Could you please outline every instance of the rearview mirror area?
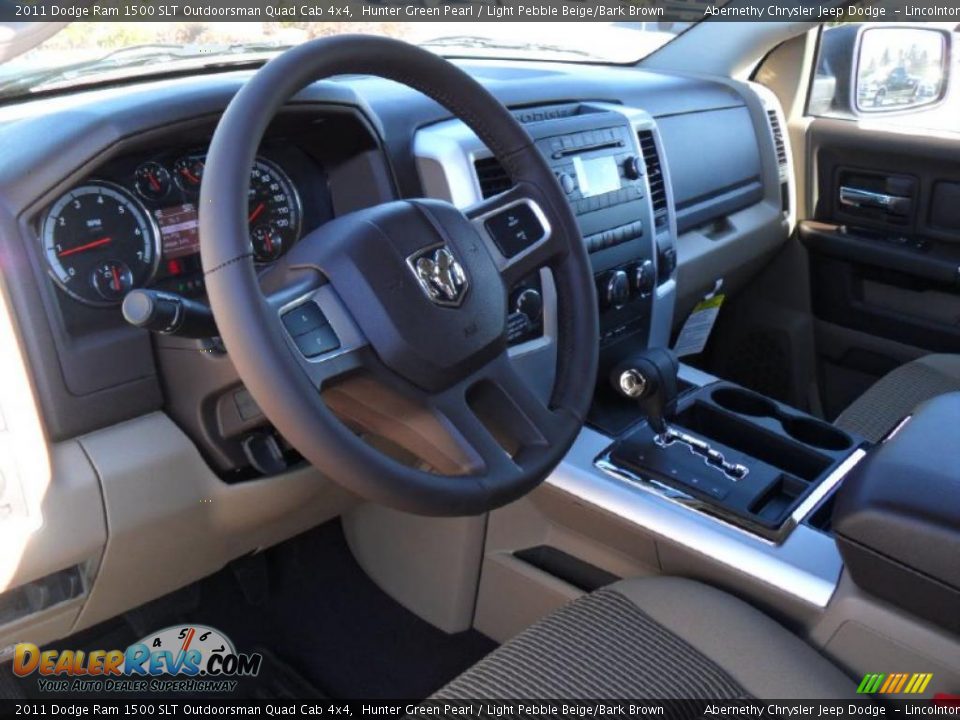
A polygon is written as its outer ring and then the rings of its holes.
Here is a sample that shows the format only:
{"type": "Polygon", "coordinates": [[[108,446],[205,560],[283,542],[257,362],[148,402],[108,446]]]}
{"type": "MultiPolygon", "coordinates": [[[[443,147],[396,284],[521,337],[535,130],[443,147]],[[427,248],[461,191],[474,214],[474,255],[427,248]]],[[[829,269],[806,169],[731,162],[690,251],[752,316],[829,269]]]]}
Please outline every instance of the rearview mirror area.
{"type": "Polygon", "coordinates": [[[861,33],[855,70],[855,105],[858,112],[871,114],[909,110],[939,102],[946,94],[949,66],[949,48],[946,34],[939,30],[898,26],[867,28],[861,33]]]}

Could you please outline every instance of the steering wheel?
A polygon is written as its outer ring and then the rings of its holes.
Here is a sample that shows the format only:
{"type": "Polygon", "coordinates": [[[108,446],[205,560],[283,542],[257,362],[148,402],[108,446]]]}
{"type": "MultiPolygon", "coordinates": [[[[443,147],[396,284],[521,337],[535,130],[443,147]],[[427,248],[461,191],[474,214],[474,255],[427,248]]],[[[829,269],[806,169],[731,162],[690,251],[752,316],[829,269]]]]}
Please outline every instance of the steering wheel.
{"type": "Polygon", "coordinates": [[[598,321],[591,265],[575,220],[554,175],[528,135],[505,107],[466,73],[438,56],[403,42],[370,36],[339,36],[306,42],[270,60],[242,87],[224,112],[210,144],[200,198],[201,257],[209,300],[223,342],[242,381],[273,425],[303,456],[327,476],[362,497],[416,514],[453,516],[481,513],[516,499],[536,486],[558,465],[582,427],[593,392],[597,361],[598,321]],[[496,156],[515,183],[513,188],[463,211],[446,202],[423,199],[399,200],[343,215],[306,234],[261,280],[255,268],[247,223],[248,180],[258,146],[271,118],[294,94],[316,80],[343,74],[373,75],[399,82],[426,94],[468,125],[496,156]],[[366,371],[420,409],[452,438],[461,458],[457,472],[439,472],[391,457],[343,424],[320,392],[357,371],[366,371]],[[555,382],[549,401],[544,401],[516,371],[506,349],[507,293],[518,281],[543,267],[551,269],[558,296],[555,382]]]}

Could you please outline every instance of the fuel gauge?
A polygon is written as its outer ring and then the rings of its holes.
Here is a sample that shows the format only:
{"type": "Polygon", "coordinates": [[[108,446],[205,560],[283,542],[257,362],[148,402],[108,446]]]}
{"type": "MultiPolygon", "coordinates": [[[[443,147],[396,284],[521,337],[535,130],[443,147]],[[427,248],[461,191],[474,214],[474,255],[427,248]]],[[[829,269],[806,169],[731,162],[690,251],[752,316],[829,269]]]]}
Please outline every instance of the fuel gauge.
{"type": "Polygon", "coordinates": [[[121,300],[133,286],[133,275],[130,269],[124,262],[117,260],[106,260],[95,267],[92,274],[91,281],[94,288],[104,300],[112,302],[121,300]]]}

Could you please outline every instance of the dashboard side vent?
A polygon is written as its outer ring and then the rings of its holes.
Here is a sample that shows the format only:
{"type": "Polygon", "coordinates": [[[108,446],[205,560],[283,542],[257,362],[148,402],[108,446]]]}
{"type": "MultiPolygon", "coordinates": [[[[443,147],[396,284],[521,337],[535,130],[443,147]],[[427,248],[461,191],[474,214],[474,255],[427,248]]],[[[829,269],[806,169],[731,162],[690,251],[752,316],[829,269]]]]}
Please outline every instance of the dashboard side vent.
{"type": "Polygon", "coordinates": [[[665,231],[668,226],[668,206],[666,188],[656,141],[652,131],[644,130],[637,133],[646,167],[654,214],[654,219],[657,232],[665,231]]]}
{"type": "Polygon", "coordinates": [[[514,183],[496,158],[488,157],[475,160],[474,165],[483,199],[491,197],[510,189],[514,183]]]}
{"type": "Polygon", "coordinates": [[[786,147],[782,130],[776,110],[767,110],[767,114],[775,145],[778,165],[782,170],[787,164],[787,156],[786,147]]]}

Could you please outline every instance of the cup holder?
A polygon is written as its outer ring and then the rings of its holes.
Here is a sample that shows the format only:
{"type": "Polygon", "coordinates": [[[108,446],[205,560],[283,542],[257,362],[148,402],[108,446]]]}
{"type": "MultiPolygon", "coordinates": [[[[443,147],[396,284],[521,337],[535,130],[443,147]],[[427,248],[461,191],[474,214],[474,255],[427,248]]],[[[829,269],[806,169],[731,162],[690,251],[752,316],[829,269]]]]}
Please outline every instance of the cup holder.
{"type": "Polygon", "coordinates": [[[768,417],[778,421],[789,436],[803,444],[830,451],[840,451],[848,449],[852,443],[848,436],[830,425],[812,418],[795,416],[784,413],[773,401],[758,394],[735,387],[722,387],[711,392],[711,398],[715,404],[727,410],[741,415],[759,418],[768,417]]]}
{"type": "Polygon", "coordinates": [[[760,395],[737,388],[726,387],[715,390],[711,395],[712,400],[718,405],[723,408],[739,414],[755,417],[778,417],[779,413],[777,406],[770,400],[760,395]]]}
{"type": "Polygon", "coordinates": [[[833,451],[841,451],[847,449],[851,446],[851,439],[842,432],[825,423],[813,419],[802,417],[782,417],[781,423],[788,434],[795,439],[809,445],[833,451]]]}

